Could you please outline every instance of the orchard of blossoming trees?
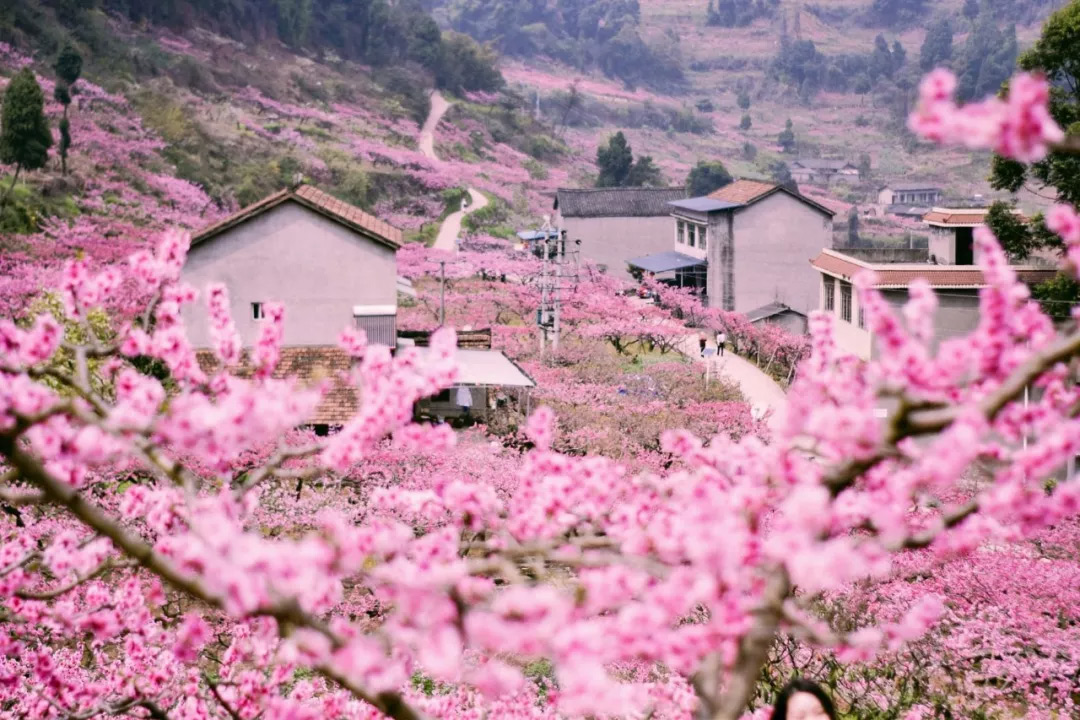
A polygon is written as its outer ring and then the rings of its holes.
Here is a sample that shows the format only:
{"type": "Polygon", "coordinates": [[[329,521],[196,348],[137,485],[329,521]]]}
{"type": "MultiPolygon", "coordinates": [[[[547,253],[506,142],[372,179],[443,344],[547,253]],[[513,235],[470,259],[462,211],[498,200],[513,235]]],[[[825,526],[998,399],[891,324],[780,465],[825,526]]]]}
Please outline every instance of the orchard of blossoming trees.
{"type": "MultiPolygon", "coordinates": [[[[1074,379],[1080,332],[1058,333],[1016,278],[990,234],[977,238],[985,278],[980,327],[930,352],[934,294],[919,282],[899,315],[859,278],[867,322],[888,351],[867,366],[837,353],[827,317],[815,317],[809,355],[798,367],[784,424],[769,438],[754,432],[705,438],[671,428],[657,451],[666,462],[622,464],[605,456],[560,453],[553,411],[543,406],[525,424],[526,454],[410,422],[412,402],[454,382],[454,333],[438,331],[425,365],[412,350],[392,356],[354,331],[343,331],[340,345],[358,361],[350,379],[361,388],[362,407],[337,435],[319,438],[298,431],[323,390],[273,378],[285,309],[272,305],[253,356],[258,371],[248,379],[232,375],[240,345],[222,287],[206,293],[219,366],[208,373],[196,361],[178,312],[197,295],[178,281],[188,239],[172,232],[120,265],[96,271],[84,259],[68,262],[56,288],[67,322],[45,315],[26,325],[0,324],[0,497],[8,519],[0,552],[0,704],[13,717],[290,718],[546,718],[571,717],[738,718],[766,698],[759,681],[795,667],[835,675],[845,701],[916,719],[940,714],[1043,718],[1075,716],[1080,653],[1076,614],[1078,482],[1053,476],[1080,449],[1079,392],[1074,379]],[[97,309],[119,296],[142,312],[106,322],[97,309]],[[887,419],[875,413],[882,396],[896,408],[887,419]],[[1028,385],[1040,390],[1029,405],[1021,400],[1028,385]]],[[[962,141],[1030,160],[1065,140],[1045,111],[1047,85],[1037,77],[1015,79],[1009,98],[961,108],[950,102],[951,78],[939,72],[926,81],[912,127],[941,141],[962,141]]],[[[570,331],[615,338],[667,334],[668,314],[605,312],[584,293],[567,309],[570,331]]],[[[1080,215],[1059,206],[1047,220],[1068,246],[1067,267],[1080,268],[1080,215]]],[[[527,286],[527,266],[482,268],[527,286]]],[[[525,313],[528,287],[502,301],[508,315],[525,313]]],[[[726,322],[673,295],[666,302],[725,327],[726,322]]],[[[758,354],[802,353],[774,343],[758,354]]]]}

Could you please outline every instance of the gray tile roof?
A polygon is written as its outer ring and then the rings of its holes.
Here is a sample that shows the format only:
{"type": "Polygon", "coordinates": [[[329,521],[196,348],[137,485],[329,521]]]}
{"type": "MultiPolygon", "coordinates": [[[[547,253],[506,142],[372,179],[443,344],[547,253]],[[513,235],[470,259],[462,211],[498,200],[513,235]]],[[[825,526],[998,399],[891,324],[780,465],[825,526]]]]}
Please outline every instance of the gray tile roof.
{"type": "Polygon", "coordinates": [[[854,167],[847,161],[840,159],[801,158],[792,162],[792,166],[800,166],[804,168],[818,170],[840,170],[846,167],[854,167]]]}
{"type": "Polygon", "coordinates": [[[747,312],[746,319],[752,323],[786,312],[790,312],[801,315],[803,315],[780,302],[773,302],[768,304],[747,312]]]}
{"type": "Polygon", "coordinates": [[[743,207],[744,204],[718,200],[705,196],[704,197],[692,198],[670,202],[669,205],[676,208],[705,213],[743,207]]]}
{"type": "Polygon", "coordinates": [[[686,198],[687,193],[684,187],[674,188],[613,188],[591,189],[559,189],[556,200],[556,207],[564,217],[588,218],[593,217],[647,217],[668,216],[672,210],[667,203],[686,198]]]}
{"type": "Polygon", "coordinates": [[[936,191],[940,192],[942,188],[929,183],[900,183],[887,185],[882,189],[890,189],[894,191],[936,191]]]}

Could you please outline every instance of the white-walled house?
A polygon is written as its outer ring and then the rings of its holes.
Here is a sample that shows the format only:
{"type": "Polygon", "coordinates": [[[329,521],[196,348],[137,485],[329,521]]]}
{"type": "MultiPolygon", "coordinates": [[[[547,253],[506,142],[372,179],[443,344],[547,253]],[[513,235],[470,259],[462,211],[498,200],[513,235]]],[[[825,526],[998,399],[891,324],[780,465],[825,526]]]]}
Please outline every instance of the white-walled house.
{"type": "Polygon", "coordinates": [[[943,193],[941,188],[930,183],[898,183],[879,188],[878,203],[884,207],[893,206],[916,206],[929,207],[942,201],[943,193]]]}
{"type": "Polygon", "coordinates": [[[674,236],[670,249],[661,257],[637,257],[632,263],[638,268],[661,273],[659,261],[678,264],[677,272],[705,286],[708,306],[748,314],[777,302],[804,316],[818,307],[819,281],[806,262],[832,243],[832,211],[816,202],[774,183],[740,179],[704,197],[669,202],[673,224],[669,227],[674,236]]]}
{"type": "Polygon", "coordinates": [[[555,201],[555,224],[565,230],[570,246],[576,248],[582,259],[594,262],[607,272],[623,279],[631,279],[626,264],[631,258],[668,249],[671,243],[670,209],[667,202],[687,197],[685,188],[635,188],[559,189],[555,201]]]}
{"type": "MultiPolygon", "coordinates": [[[[395,346],[398,281],[395,255],[402,242],[401,231],[374,217],[311,186],[301,186],[280,191],[196,233],[181,278],[201,291],[214,282],[228,287],[234,323],[246,347],[257,341],[267,302],[282,302],[286,309],[284,346],[334,346],[342,330],[351,324],[367,330],[370,342],[395,346]]],[[[204,302],[185,309],[184,318],[194,347],[210,347],[211,339],[204,302]]]]}
{"type": "MultiPolygon", "coordinates": [[[[918,277],[927,280],[938,296],[938,309],[934,319],[934,346],[949,338],[966,335],[976,328],[979,322],[979,291],[986,286],[982,271],[974,265],[943,265],[926,262],[871,262],[857,257],[862,251],[824,249],[812,260],[811,265],[816,272],[819,291],[818,310],[835,315],[835,340],[841,349],[864,360],[876,358],[879,352],[873,334],[866,326],[862,309],[852,283],[857,274],[868,269],[877,275],[876,287],[888,303],[898,310],[908,301],[908,285],[918,277]]],[[[1022,281],[1031,284],[1051,279],[1056,273],[1056,268],[1040,266],[1015,266],[1015,270],[1022,281]]],[[[863,254],[873,254],[872,249],[863,254]]]]}

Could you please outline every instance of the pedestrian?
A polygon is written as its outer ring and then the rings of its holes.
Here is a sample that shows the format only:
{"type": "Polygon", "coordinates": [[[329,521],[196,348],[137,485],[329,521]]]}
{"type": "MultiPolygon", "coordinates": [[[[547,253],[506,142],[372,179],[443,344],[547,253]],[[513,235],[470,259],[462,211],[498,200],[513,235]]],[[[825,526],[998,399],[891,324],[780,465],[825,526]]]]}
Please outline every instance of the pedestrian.
{"type": "Polygon", "coordinates": [[[457,388],[455,396],[455,403],[462,408],[464,421],[465,425],[471,425],[472,421],[472,416],[471,412],[473,402],[471,392],[467,387],[462,386],[457,388]]]}
{"type": "Polygon", "coordinates": [[[835,708],[829,696],[821,686],[814,682],[801,678],[794,678],[779,692],[770,720],[836,720],[835,708]]]}
{"type": "Polygon", "coordinates": [[[716,335],[716,340],[718,352],[720,356],[724,356],[724,348],[726,341],[726,334],[723,330],[719,330],[716,335]]]}
{"type": "Polygon", "coordinates": [[[706,339],[704,335],[700,335],[699,338],[700,354],[701,358],[705,356],[705,351],[707,343],[706,339]]]}

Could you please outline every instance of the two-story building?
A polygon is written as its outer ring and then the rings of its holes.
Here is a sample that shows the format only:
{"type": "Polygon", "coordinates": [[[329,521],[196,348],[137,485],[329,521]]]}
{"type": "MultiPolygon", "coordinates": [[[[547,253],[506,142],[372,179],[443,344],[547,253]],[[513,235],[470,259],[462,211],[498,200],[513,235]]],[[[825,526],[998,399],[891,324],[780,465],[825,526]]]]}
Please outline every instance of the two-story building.
{"type": "MultiPolygon", "coordinates": [[[[952,264],[946,265],[927,262],[890,262],[882,253],[871,250],[846,249],[842,251],[825,248],[811,261],[819,287],[819,309],[835,316],[835,339],[840,349],[865,360],[876,358],[880,352],[872,332],[866,326],[864,315],[852,282],[861,271],[872,271],[876,276],[875,286],[889,304],[898,310],[908,301],[908,285],[917,278],[925,279],[937,294],[938,308],[934,321],[934,346],[949,338],[966,335],[975,329],[979,322],[979,291],[987,286],[981,270],[977,266],[952,264]]],[[[1041,266],[1015,266],[1019,278],[1028,283],[1036,283],[1051,279],[1056,274],[1056,268],[1041,266]]]]}
{"type": "Polygon", "coordinates": [[[603,270],[624,279],[631,279],[626,263],[631,258],[665,250],[670,246],[671,233],[669,201],[687,198],[685,187],[672,188],[636,188],[558,189],[555,201],[555,224],[566,232],[568,241],[574,244],[582,259],[594,262],[603,270]]]}
{"type": "Polygon", "coordinates": [[[832,244],[832,211],[816,202],[774,183],[740,179],[706,196],[670,202],[672,239],[666,252],[632,259],[630,266],[658,273],[668,270],[704,285],[708,305],[742,313],[750,313],[778,302],[804,317],[818,305],[818,278],[806,268],[807,261],[832,244]]]}

